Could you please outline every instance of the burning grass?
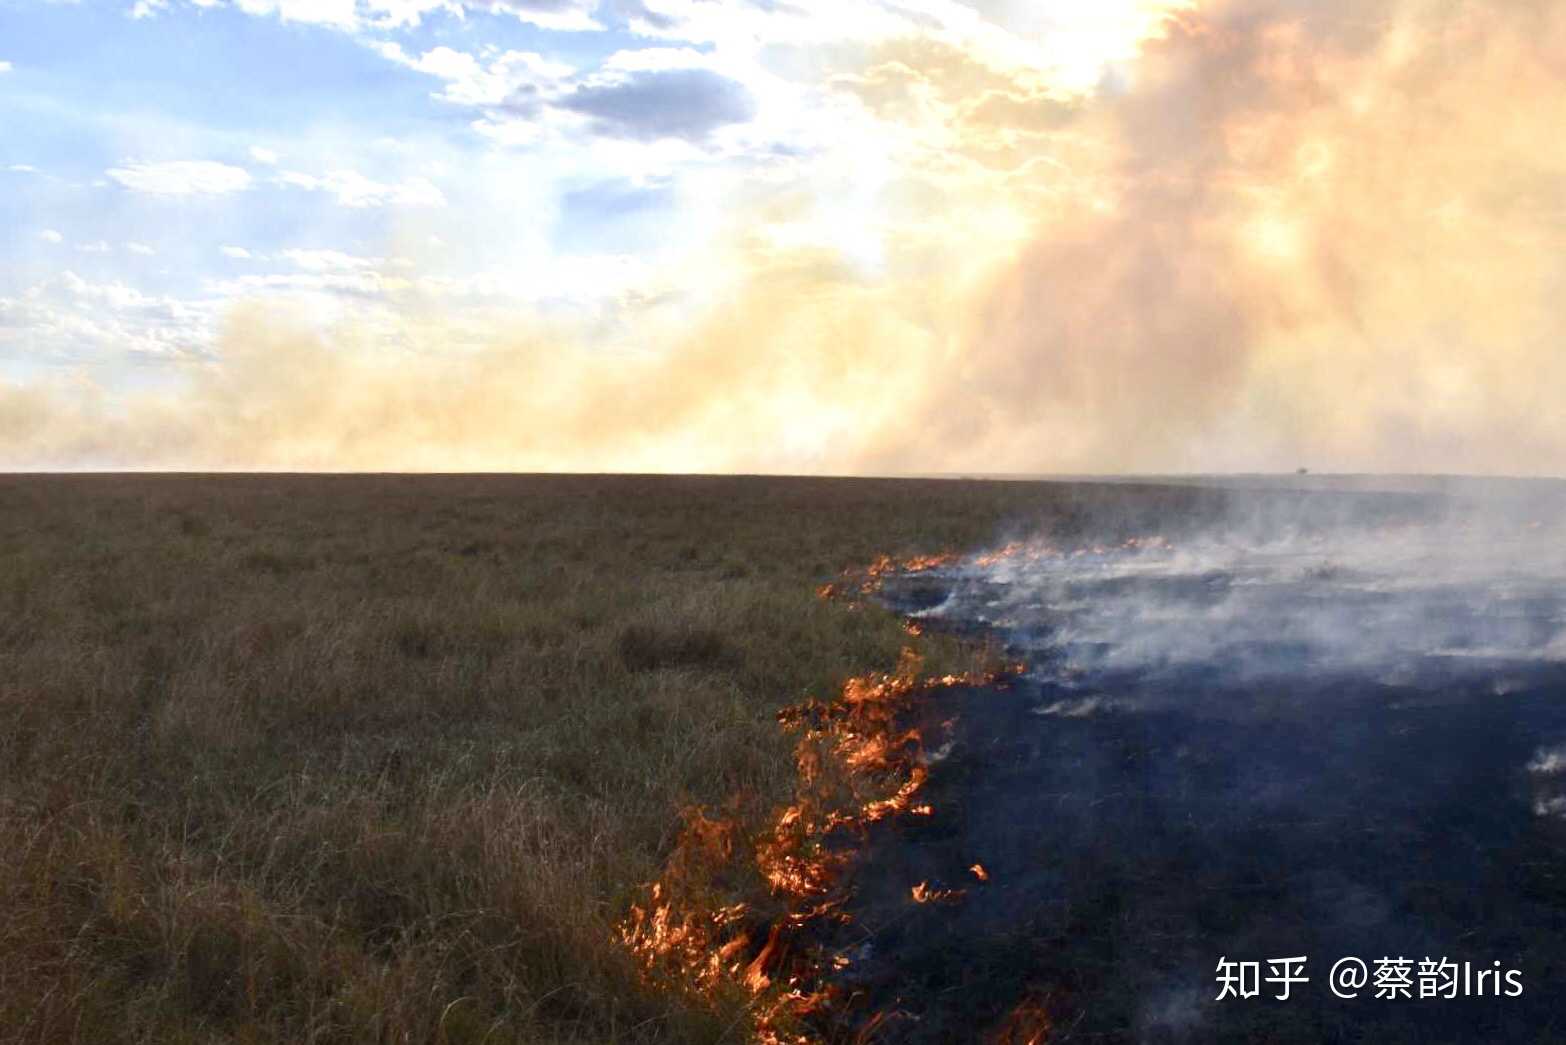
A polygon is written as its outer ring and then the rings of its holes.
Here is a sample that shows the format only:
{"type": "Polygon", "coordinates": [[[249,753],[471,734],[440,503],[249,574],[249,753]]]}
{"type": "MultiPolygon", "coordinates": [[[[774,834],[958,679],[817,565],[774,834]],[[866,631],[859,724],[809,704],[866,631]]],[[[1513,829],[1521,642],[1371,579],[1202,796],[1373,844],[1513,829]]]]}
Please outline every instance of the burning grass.
{"type": "MultiPolygon", "coordinates": [[[[820,929],[846,922],[847,876],[875,825],[901,817],[928,816],[933,810],[915,801],[927,777],[922,731],[905,726],[917,703],[946,687],[995,684],[999,676],[981,672],[933,677],[924,674],[922,658],[909,647],[892,673],[851,678],[832,702],[810,700],[779,713],[780,724],[796,736],[796,797],[754,838],[745,838],[736,819],[711,819],[703,809],[689,810],[684,832],[664,874],[621,926],[622,938],[654,982],[665,982],[707,1000],[723,1000],[745,991],[754,996],[748,1010],[756,1041],[803,1045],[823,1039],[812,1028],[852,1018],[844,1010],[853,1003],[830,979],[853,963],[852,956],[830,948],[820,929]],[[770,902],[760,905],[714,894],[713,883],[738,871],[751,870],[764,882],[770,902]]],[[[962,890],[937,889],[922,882],[911,889],[914,903],[959,902],[962,890]]],[[[866,1013],[860,1033],[870,1033],[884,1017],[866,1013]]]]}
{"type": "Polygon", "coordinates": [[[886,611],[813,598],[814,587],[854,562],[990,544],[1008,522],[1070,534],[1111,513],[1136,532],[1153,532],[1135,517],[1221,511],[1221,497],[1195,490],[995,483],[670,478],[663,477],[10,477],[0,480],[0,941],[0,1041],[169,1041],[718,1042],[767,1004],[799,1023],[813,987],[806,921],[825,918],[863,825],[919,815],[914,753],[927,741],[900,733],[885,708],[922,686],[895,665],[912,640],[926,657],[920,680],[972,669],[972,655],[937,635],[912,639],[886,611]],[[656,990],[618,937],[632,903],[643,908],[642,934],[662,934],[712,965],[710,992],[656,990]],[[778,729],[777,713],[813,691],[840,697],[795,712],[793,735],[778,729]],[[642,887],[682,859],[698,865],[654,899],[642,887]],[[680,808],[712,810],[681,828],[680,808]]]}

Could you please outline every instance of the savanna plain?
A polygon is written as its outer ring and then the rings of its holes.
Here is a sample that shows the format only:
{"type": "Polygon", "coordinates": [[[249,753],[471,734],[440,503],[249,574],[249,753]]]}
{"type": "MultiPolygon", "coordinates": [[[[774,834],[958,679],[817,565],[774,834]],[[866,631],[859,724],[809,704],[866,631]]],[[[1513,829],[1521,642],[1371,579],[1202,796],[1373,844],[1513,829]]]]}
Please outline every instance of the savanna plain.
{"type": "MultiPolygon", "coordinates": [[[[0,1040],[19,1042],[707,1042],[743,1040],[745,996],[695,999],[644,977],[619,941],[617,927],[668,858],[690,808],[720,809],[744,830],[758,829],[788,797],[795,771],[777,710],[864,672],[890,671],[911,644],[930,674],[981,669],[999,653],[949,636],[913,636],[877,605],[819,598],[817,587],[880,557],[979,549],[1016,533],[1115,536],[1221,512],[1224,494],[1185,487],[985,481],[674,477],[82,475],[0,477],[0,1040]]],[[[728,895],[765,906],[764,881],[724,882],[728,895]]]]}

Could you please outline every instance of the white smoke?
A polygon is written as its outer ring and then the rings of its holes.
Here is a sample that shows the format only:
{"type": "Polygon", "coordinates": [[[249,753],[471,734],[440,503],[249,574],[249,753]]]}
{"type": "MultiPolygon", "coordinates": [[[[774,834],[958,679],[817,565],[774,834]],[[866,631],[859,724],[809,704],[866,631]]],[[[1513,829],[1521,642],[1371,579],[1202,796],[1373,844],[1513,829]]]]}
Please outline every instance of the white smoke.
{"type": "MultiPolygon", "coordinates": [[[[1088,672],[1096,681],[1134,675],[1142,689],[1149,680],[1206,672],[1224,683],[1262,684],[1274,678],[1330,678],[1350,673],[1388,687],[1409,684],[1434,672],[1455,676],[1486,675],[1494,695],[1509,693],[1507,667],[1566,661],[1566,530],[1550,502],[1451,502],[1433,516],[1374,526],[1309,519],[1237,517],[1202,532],[1170,541],[1154,536],[1110,548],[1058,545],[1039,537],[949,569],[950,595],[923,616],[968,621],[999,629],[1034,662],[1034,672],[1069,685],[1088,672]]],[[[1086,714],[1113,705],[1114,694],[1083,694],[1094,703],[1051,706],[1049,714],[1086,714]]]]}

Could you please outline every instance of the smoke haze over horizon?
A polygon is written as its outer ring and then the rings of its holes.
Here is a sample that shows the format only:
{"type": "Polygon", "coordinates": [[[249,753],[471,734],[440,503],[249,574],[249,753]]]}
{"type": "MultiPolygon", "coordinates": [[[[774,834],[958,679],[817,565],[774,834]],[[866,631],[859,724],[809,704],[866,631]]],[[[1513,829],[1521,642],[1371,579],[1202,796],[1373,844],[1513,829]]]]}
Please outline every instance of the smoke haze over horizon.
{"type": "MultiPolygon", "coordinates": [[[[358,175],[325,169],[350,147],[309,125],[321,168],[287,169],[307,147],[278,128],[178,135],[192,155],[153,163],[149,135],[120,140],[97,182],[43,169],[41,132],[0,132],[8,179],[28,183],[5,212],[19,234],[0,266],[0,468],[1095,473],[1286,471],[1566,474],[1566,313],[1566,10],[1543,0],[1482,4],[1454,0],[1041,3],[867,0],[844,8],[683,2],[518,4],[528,39],[484,42],[493,14],[419,3],[410,24],[385,3],[360,1],[341,24],[306,24],[287,10],[138,3],[133,21],[114,11],[133,63],[143,24],[229,20],[260,40],[282,30],[302,62],[336,39],[398,82],[396,103],[465,115],[430,138],[401,137],[401,166],[358,175]],[[183,237],[255,235],[200,260],[144,230],[161,224],[183,237]],[[204,158],[246,135],[265,140],[243,164],[204,158]],[[86,215],[121,223],[122,248],[87,239],[86,215]]],[[[69,97],[70,74],[21,54],[0,77],[0,103],[12,114],[109,103],[69,97]]],[[[240,121],[258,84],[227,87],[224,116],[240,121]]],[[[3,25],[86,15],[3,13],[3,25]]]]}

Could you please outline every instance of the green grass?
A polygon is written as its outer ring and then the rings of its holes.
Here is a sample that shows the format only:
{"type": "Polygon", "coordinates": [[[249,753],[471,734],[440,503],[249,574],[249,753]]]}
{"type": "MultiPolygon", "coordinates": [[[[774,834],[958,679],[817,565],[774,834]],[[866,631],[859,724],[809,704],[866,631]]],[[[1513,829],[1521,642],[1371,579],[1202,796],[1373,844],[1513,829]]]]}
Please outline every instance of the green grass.
{"type": "MultiPolygon", "coordinates": [[[[792,792],[790,745],[772,717],[780,706],[837,688],[848,675],[891,668],[908,637],[887,613],[816,600],[813,586],[877,555],[976,547],[1041,526],[1068,532],[1109,519],[1129,532],[1212,497],[1200,491],[971,482],[613,477],[82,477],[0,477],[0,1041],[687,1042],[735,1040],[738,1012],[708,1012],[642,987],[612,928],[670,852],[684,806],[733,800],[755,818],[792,792]]],[[[965,657],[953,644],[921,639],[939,671],[965,657]]]]}

